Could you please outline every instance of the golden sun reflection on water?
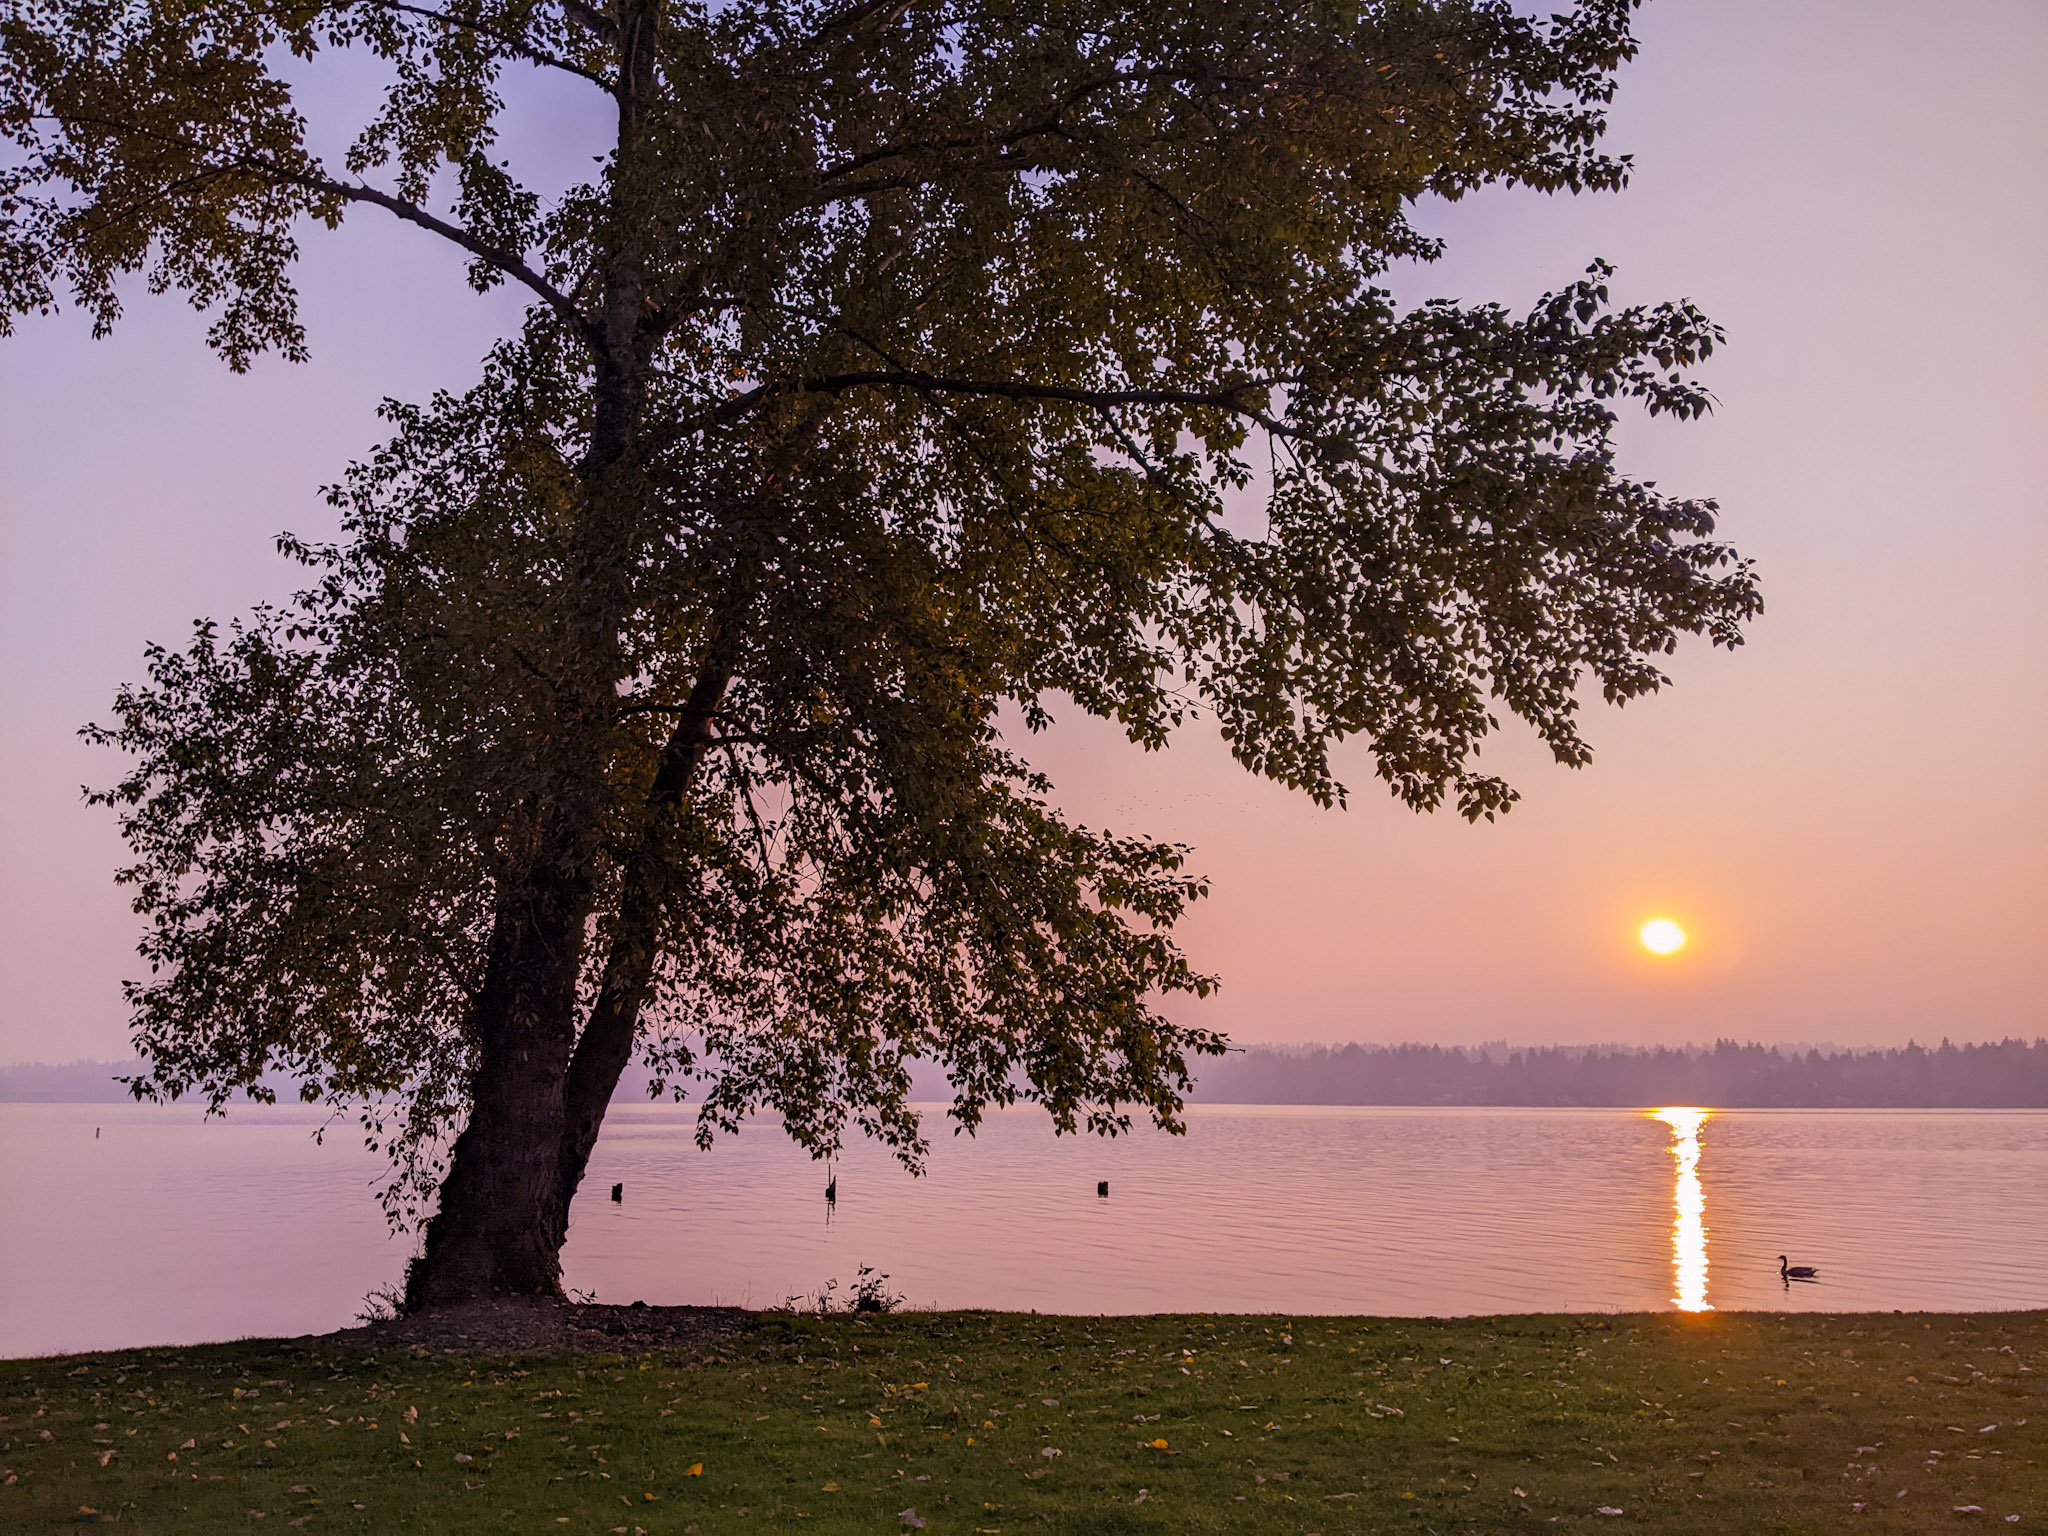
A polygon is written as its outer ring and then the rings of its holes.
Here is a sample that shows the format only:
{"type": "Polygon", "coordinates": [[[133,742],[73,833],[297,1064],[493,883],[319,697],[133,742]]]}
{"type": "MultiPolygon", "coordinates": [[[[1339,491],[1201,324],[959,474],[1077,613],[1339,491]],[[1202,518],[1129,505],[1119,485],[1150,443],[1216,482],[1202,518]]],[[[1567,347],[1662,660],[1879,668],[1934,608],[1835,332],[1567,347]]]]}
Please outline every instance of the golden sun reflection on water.
{"type": "Polygon", "coordinates": [[[1673,1199],[1675,1214],[1672,1239],[1676,1292],[1674,1303],[1681,1311],[1700,1312],[1713,1309],[1706,1298],[1708,1274],[1703,1190],[1698,1173],[1701,1128],[1712,1112],[1695,1107],[1667,1107],[1647,1113],[1671,1127],[1676,1174],[1673,1199]]]}

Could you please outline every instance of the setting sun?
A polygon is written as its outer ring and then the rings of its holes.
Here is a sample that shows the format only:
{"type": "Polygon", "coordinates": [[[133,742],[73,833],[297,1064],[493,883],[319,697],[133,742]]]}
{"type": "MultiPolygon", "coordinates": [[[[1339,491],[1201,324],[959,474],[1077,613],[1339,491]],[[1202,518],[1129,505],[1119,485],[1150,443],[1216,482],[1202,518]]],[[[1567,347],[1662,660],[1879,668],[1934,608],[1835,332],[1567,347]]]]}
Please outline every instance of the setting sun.
{"type": "Polygon", "coordinates": [[[1638,932],[1639,940],[1646,949],[1657,955],[1669,955],[1681,949],[1687,942],[1687,934],[1676,922],[1662,917],[1645,922],[1638,932]]]}

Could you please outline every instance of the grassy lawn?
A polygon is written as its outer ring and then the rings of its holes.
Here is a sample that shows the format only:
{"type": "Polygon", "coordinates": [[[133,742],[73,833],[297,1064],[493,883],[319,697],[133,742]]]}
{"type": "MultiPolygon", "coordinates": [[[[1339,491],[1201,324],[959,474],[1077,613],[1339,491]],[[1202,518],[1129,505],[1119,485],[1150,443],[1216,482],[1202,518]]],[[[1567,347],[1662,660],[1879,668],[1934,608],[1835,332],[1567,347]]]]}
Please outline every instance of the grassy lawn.
{"type": "Polygon", "coordinates": [[[263,1342],[0,1363],[0,1536],[111,1521],[144,1531],[712,1533],[950,1533],[1461,1532],[2048,1532],[2048,1314],[1585,1316],[1453,1320],[1175,1316],[1092,1319],[1010,1314],[916,1313],[864,1318],[763,1315],[751,1331],[691,1358],[425,1356],[263,1342]]]}

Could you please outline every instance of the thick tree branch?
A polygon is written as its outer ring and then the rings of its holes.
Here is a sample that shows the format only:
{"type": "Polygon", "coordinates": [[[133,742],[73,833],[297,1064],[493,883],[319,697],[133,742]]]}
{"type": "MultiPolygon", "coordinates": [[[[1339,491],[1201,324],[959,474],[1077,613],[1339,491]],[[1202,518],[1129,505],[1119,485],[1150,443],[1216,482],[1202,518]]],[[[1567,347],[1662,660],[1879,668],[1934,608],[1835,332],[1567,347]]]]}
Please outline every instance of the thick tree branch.
{"type": "Polygon", "coordinates": [[[836,394],[862,388],[904,388],[927,394],[1057,402],[1077,405],[1099,412],[1125,406],[1183,406],[1223,410],[1254,423],[1277,438],[1304,439],[1310,435],[1252,403],[1253,398],[1300,381],[1290,377],[1276,376],[1250,379],[1215,390],[1149,389],[1101,389],[1035,384],[1027,381],[962,379],[914,369],[892,369],[849,372],[754,386],[678,424],[685,433],[740,420],[776,397],[789,394],[823,393],[836,394]]]}
{"type": "MultiPolygon", "coordinates": [[[[1036,168],[1036,160],[1013,152],[1035,139],[1055,138],[1071,142],[1078,137],[1066,119],[1073,110],[1094,98],[1120,87],[1196,88],[1204,100],[1233,94],[1248,95],[1300,85],[1289,77],[1237,77],[1175,66],[1157,69],[1131,68],[1107,71],[1080,80],[1041,114],[1006,131],[894,142],[845,157],[819,171],[814,203],[853,200],[929,184],[934,178],[925,170],[864,177],[860,173],[895,162],[988,154],[987,169],[1007,171],[1036,168]]],[[[1127,138],[1118,147],[1127,152],[1137,146],[1127,138]]]]}
{"type": "Polygon", "coordinates": [[[625,863],[619,904],[599,992],[572,1059],[566,1087],[567,1137],[563,1147],[561,1223],[566,1227],[567,1210],[601,1126],[605,1110],[632,1051],[640,1011],[649,990],[671,887],[671,861],[667,847],[672,819],[681,806],[701,761],[713,744],[711,724],[731,682],[724,646],[714,642],[664,748],[646,803],[640,844],[625,863]]]}
{"type": "Polygon", "coordinates": [[[619,38],[619,29],[613,20],[583,0],[563,0],[563,9],[565,16],[584,28],[608,46],[616,48],[619,38]]]}
{"type": "Polygon", "coordinates": [[[1050,110],[1028,122],[1001,134],[961,135],[934,141],[915,140],[886,145],[847,157],[819,172],[820,190],[872,166],[903,158],[1007,150],[1038,136],[1071,137],[1063,121],[1067,112],[1093,95],[1134,78],[1114,71],[1084,80],[1051,105],[1050,110]]]}
{"type": "Polygon", "coordinates": [[[290,167],[265,154],[224,149],[181,136],[161,133],[129,122],[83,114],[44,114],[52,122],[100,129],[117,135],[153,141],[217,163],[197,170],[183,180],[187,185],[240,171],[259,175],[275,185],[284,185],[383,208],[400,218],[439,235],[466,250],[508,278],[530,288],[552,308],[579,338],[592,345],[601,344],[601,335],[568,296],[553,286],[521,257],[405,199],[362,184],[342,182],[318,172],[290,167]]]}
{"type": "Polygon", "coordinates": [[[459,17],[427,7],[411,4],[404,0],[354,0],[372,8],[412,15],[453,28],[469,31],[499,43],[529,62],[575,75],[597,85],[609,94],[615,89],[614,83],[602,75],[536,47],[516,35],[480,22],[459,17]]]}
{"type": "MultiPolygon", "coordinates": [[[[815,377],[791,386],[796,392],[836,394],[865,387],[905,388],[924,393],[1069,403],[1101,411],[1123,406],[1182,406],[1223,410],[1244,417],[1278,437],[1300,436],[1300,432],[1251,401],[1293,381],[1279,378],[1254,379],[1212,390],[1156,389],[1091,389],[1008,380],[979,380],[955,378],[914,370],[873,370],[815,377]]],[[[767,385],[749,395],[773,392],[767,385]]]]}
{"type": "Polygon", "coordinates": [[[282,180],[344,199],[380,207],[406,221],[437,234],[464,249],[513,281],[519,282],[541,297],[579,338],[594,346],[601,344],[601,333],[566,294],[553,286],[518,255],[497,246],[407,200],[366,185],[342,182],[316,174],[295,172],[272,166],[259,167],[282,180]]]}

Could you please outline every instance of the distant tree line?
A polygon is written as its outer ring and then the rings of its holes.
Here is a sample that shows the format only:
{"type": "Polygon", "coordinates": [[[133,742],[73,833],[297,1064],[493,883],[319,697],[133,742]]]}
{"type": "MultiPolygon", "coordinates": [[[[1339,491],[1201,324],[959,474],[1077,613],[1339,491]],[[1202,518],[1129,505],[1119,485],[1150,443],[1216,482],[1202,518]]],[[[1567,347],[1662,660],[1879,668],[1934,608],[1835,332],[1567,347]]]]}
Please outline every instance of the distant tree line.
{"type": "MultiPolygon", "coordinates": [[[[1709,1047],[1451,1047],[1417,1044],[1250,1048],[1207,1063],[1191,1097],[1195,1102],[1261,1104],[1454,1105],[1549,1107],[1643,1107],[1666,1104],[1698,1104],[1713,1107],[1871,1107],[2048,1108],[2048,1038],[1956,1045],[1945,1039],[1934,1049],[1912,1044],[1896,1049],[1798,1049],[1722,1040],[1709,1047]]],[[[140,1062],[0,1066],[0,1101],[105,1102],[131,1097],[118,1079],[137,1074],[140,1062]]],[[[923,1061],[912,1066],[911,1100],[933,1104],[951,1099],[952,1089],[937,1065],[923,1061]]],[[[636,1064],[623,1074],[616,1095],[623,1102],[646,1102],[654,1075],[636,1064]]]]}
{"type": "Polygon", "coordinates": [[[1255,1047],[1204,1065],[1193,1099],[1215,1103],[1572,1106],[1859,1107],[2048,1108],[2048,1039],[1927,1047],[1803,1052],[1724,1039],[1709,1047],[1450,1047],[1416,1044],[1295,1048],[1255,1047]]]}
{"type": "Polygon", "coordinates": [[[131,1099],[129,1091],[116,1079],[120,1075],[133,1075],[141,1067],[139,1062],[77,1061],[59,1064],[34,1063],[0,1066],[0,1102],[119,1102],[131,1099]]]}

